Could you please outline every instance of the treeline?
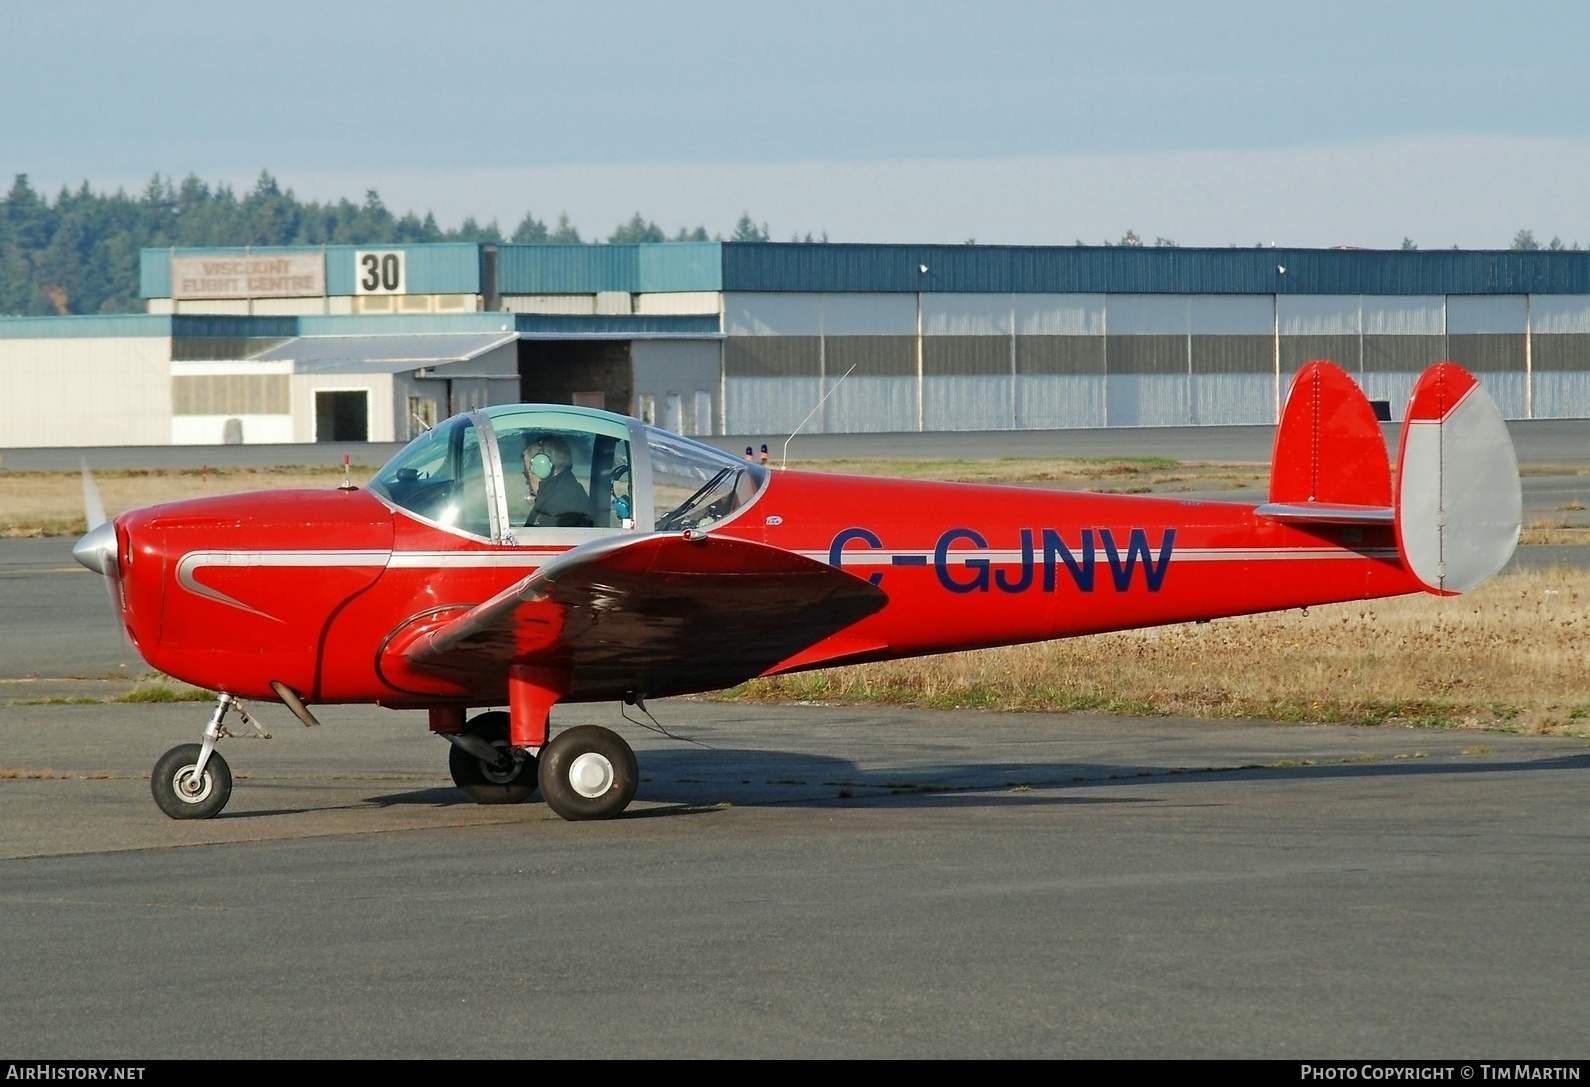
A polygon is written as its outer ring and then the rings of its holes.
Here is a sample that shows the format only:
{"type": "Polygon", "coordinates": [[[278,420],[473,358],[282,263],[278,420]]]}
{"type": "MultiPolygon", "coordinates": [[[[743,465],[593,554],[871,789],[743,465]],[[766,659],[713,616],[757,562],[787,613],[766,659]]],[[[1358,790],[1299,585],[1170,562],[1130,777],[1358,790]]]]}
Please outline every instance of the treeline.
{"type": "MultiPolygon", "coordinates": [[[[240,198],[230,185],[211,186],[191,175],[178,183],[156,175],[140,195],[96,193],[85,183],[76,190],[63,187],[53,200],[33,190],[26,175],[18,175],[0,203],[0,315],[32,315],[140,312],[143,307],[139,294],[139,249],[149,247],[258,246],[344,244],[369,245],[457,241],[483,243],[584,243],[578,229],[562,214],[552,228],[529,213],[506,238],[495,221],[481,225],[471,216],[455,229],[442,229],[432,215],[393,214],[372,188],[362,203],[301,201],[267,172],[240,198]]],[[[609,243],[712,240],[702,226],[670,235],[638,213],[604,239],[609,243]]],[[[758,225],[745,213],[730,240],[769,241],[766,224],[758,225]]]]}
{"type": "MultiPolygon", "coordinates": [[[[263,171],[253,188],[240,197],[229,184],[211,186],[192,174],[179,183],[156,175],[139,195],[96,193],[85,183],[76,190],[63,187],[53,200],[31,188],[26,175],[17,175],[9,192],[0,198],[0,315],[116,313],[139,312],[139,249],[149,247],[262,246],[342,244],[369,245],[457,241],[493,244],[602,244],[723,240],[758,242],[772,241],[768,226],[743,213],[731,235],[709,237],[704,227],[682,228],[672,235],[638,212],[603,239],[585,239],[564,213],[552,227],[529,212],[506,237],[495,220],[482,225],[471,216],[455,229],[442,230],[433,215],[393,214],[372,188],[362,203],[302,201],[263,171]]],[[[1515,250],[1580,249],[1555,237],[1541,244],[1530,230],[1519,230],[1509,246],[1515,250]]],[[[1150,243],[1130,230],[1111,246],[1176,246],[1175,240],[1158,236],[1150,243]]],[[[827,242],[827,235],[805,234],[790,241],[827,242]]],[[[1403,239],[1402,249],[1418,248],[1411,239],[1403,239]]]]}

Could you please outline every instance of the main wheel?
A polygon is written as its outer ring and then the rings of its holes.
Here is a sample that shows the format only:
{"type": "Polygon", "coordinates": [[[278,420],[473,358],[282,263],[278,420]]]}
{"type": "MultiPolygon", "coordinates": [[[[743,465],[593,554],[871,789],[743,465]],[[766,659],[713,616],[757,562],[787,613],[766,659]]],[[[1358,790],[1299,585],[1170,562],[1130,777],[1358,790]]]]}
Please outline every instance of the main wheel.
{"type": "Polygon", "coordinates": [[[531,756],[516,758],[510,742],[510,720],[507,712],[496,711],[478,715],[466,724],[465,731],[476,735],[503,753],[501,763],[490,763],[455,745],[450,745],[449,767],[453,780],[469,799],[478,804],[512,804],[527,801],[537,789],[537,759],[531,756]]]}
{"type": "Polygon", "coordinates": [[[540,787],[548,805],[555,813],[567,820],[592,820],[613,818],[625,810],[635,794],[638,782],[638,769],[634,754],[628,744],[614,732],[598,726],[580,726],[560,732],[541,750],[539,774],[540,787]]]}
{"type": "Polygon", "coordinates": [[[194,775],[202,747],[195,743],[181,745],[170,750],[156,763],[151,776],[151,789],[155,802],[162,812],[174,819],[208,819],[219,813],[228,801],[232,786],[232,777],[228,764],[218,752],[212,751],[201,776],[194,775]]]}

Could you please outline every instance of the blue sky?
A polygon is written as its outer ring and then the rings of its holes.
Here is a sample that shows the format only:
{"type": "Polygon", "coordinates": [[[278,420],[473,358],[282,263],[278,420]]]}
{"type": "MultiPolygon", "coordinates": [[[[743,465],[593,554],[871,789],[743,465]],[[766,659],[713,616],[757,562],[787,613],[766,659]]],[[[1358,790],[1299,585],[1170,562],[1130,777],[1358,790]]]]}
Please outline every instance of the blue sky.
{"type": "Polygon", "coordinates": [[[434,210],[444,223],[473,214],[512,226],[527,208],[546,219],[566,210],[587,235],[600,235],[637,209],[664,225],[727,230],[746,209],[779,235],[825,229],[837,240],[1064,242],[1115,237],[1130,228],[1192,244],[1349,244],[1504,245],[1518,226],[1590,244],[1590,205],[1578,181],[1590,167],[1589,5],[1424,3],[1024,4],[877,3],[463,4],[42,4],[0,0],[0,169],[43,182],[138,186],[154,171],[246,183],[266,167],[306,197],[356,196],[375,185],[395,209],[434,210]]]}

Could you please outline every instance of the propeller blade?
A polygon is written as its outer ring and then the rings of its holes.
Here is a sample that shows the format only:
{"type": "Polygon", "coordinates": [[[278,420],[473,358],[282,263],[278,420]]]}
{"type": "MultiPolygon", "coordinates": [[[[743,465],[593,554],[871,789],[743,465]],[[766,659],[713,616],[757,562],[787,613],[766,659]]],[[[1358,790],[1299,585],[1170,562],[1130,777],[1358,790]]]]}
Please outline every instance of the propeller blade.
{"type": "Polygon", "coordinates": [[[81,463],[84,496],[85,516],[87,523],[87,528],[90,532],[107,521],[104,505],[92,475],[84,458],[81,463]]]}
{"type": "Polygon", "coordinates": [[[120,580],[118,547],[114,526],[109,523],[100,493],[84,457],[81,461],[85,515],[88,531],[73,549],[73,554],[79,563],[103,575],[121,648],[125,651],[130,645],[123,618],[123,604],[120,580]]]}
{"type": "Polygon", "coordinates": [[[110,602],[120,645],[124,651],[131,646],[127,633],[123,616],[123,604],[119,574],[119,566],[114,562],[105,567],[104,579],[110,602]]]}

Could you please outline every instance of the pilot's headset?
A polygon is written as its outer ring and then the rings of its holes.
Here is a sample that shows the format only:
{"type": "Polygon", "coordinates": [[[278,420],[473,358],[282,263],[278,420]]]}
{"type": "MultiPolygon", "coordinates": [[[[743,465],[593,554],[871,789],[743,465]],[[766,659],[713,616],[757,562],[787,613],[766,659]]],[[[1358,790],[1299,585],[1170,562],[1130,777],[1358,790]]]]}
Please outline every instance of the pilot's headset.
{"type": "MultiPolygon", "coordinates": [[[[633,515],[633,507],[632,498],[629,494],[621,495],[614,493],[611,498],[613,515],[621,521],[628,521],[633,515]]],[[[630,477],[630,470],[628,464],[619,464],[614,467],[611,478],[612,485],[616,486],[620,481],[630,477]]]]}
{"type": "Polygon", "coordinates": [[[529,470],[538,480],[545,480],[552,474],[554,467],[554,461],[550,455],[543,451],[534,454],[529,461],[529,470]]]}

